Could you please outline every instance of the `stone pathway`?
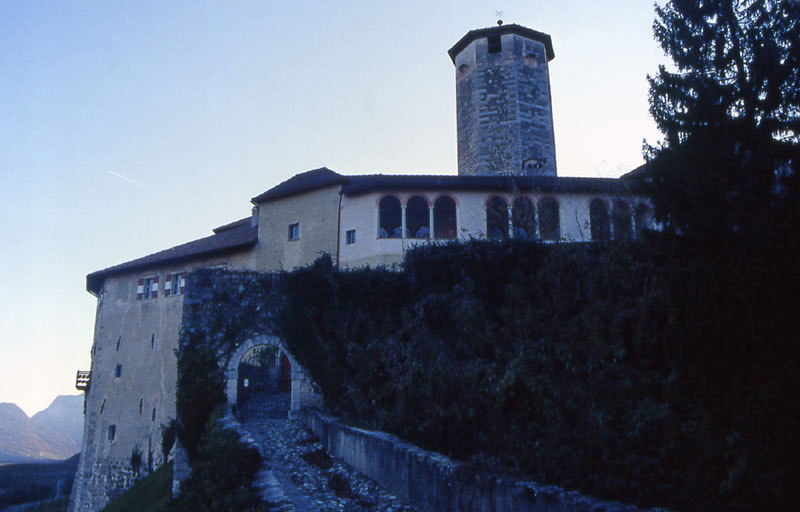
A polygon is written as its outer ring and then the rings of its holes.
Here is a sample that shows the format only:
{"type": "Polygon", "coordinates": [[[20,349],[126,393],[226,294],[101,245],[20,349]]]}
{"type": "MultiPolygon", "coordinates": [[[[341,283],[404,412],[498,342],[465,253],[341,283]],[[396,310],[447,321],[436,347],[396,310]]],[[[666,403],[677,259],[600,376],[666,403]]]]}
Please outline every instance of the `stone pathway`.
{"type": "Polygon", "coordinates": [[[279,397],[273,397],[265,401],[262,414],[258,414],[254,408],[249,409],[238,429],[250,441],[258,447],[265,461],[265,468],[258,476],[263,498],[274,504],[272,511],[289,512],[414,512],[413,508],[405,504],[373,481],[328,455],[317,438],[299,422],[275,417],[287,418],[288,406],[276,405],[275,401],[286,400],[279,397]]]}

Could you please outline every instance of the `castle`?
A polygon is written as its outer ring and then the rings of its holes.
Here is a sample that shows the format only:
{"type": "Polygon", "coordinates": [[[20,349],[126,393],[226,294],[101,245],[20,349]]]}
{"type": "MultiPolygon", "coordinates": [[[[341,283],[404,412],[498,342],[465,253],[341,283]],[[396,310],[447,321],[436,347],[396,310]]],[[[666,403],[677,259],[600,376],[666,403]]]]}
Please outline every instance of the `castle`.
{"type": "MultiPolygon", "coordinates": [[[[475,238],[517,238],[575,242],[633,237],[653,223],[649,201],[637,194],[630,179],[557,177],[548,63],[555,57],[550,36],[519,25],[500,25],[468,32],[448,51],[456,70],[458,141],[458,175],[343,175],[326,168],[304,172],[252,198],[252,216],[216,228],[210,236],[88,274],[86,289],[98,299],[90,371],[78,372],[77,387],[86,393],[83,448],[70,504],[70,510],[97,510],[132,482],[131,454],[138,451],[157,465],[164,462],[160,448],[162,429],[176,414],[176,355],[187,274],[195,269],[209,267],[266,272],[286,270],[309,264],[325,251],[340,268],[398,264],[405,250],[418,244],[475,238]]],[[[278,352],[281,386],[291,389],[291,410],[322,400],[289,353],[278,352]]],[[[279,341],[263,339],[250,342],[234,357],[241,358],[254,346],[279,341]]],[[[229,399],[235,400],[237,385],[235,374],[229,382],[229,399]]]]}

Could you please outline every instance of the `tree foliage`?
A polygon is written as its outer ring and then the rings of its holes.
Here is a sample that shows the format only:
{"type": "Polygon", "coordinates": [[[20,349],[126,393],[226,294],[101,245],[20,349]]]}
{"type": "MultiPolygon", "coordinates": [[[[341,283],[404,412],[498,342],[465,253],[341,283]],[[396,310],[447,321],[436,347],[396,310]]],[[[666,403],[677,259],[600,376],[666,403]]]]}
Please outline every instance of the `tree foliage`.
{"type": "Polygon", "coordinates": [[[621,501],[686,510],[705,510],[734,505],[748,511],[799,503],[791,473],[798,449],[794,436],[800,411],[791,396],[799,384],[793,359],[793,302],[781,299],[795,293],[800,281],[791,261],[755,261],[756,272],[742,274],[734,265],[722,265],[736,248],[724,251],[718,260],[697,264],[698,252],[706,256],[720,250],[716,243],[703,248],[683,237],[655,236],[652,244],[537,244],[518,240],[416,247],[406,253],[403,273],[377,269],[338,271],[327,260],[286,274],[286,302],[277,322],[282,340],[322,389],[328,407],[361,425],[392,432],[422,446],[495,469],[621,501]]]}
{"type": "Polygon", "coordinates": [[[651,112],[665,139],[659,146],[646,148],[653,177],[656,214],[668,229],[701,236],[735,233],[758,235],[796,224],[800,155],[800,3],[795,0],[670,0],[665,6],[656,6],[655,36],[673,63],[672,67],[660,66],[657,75],[649,77],[651,112]]]}

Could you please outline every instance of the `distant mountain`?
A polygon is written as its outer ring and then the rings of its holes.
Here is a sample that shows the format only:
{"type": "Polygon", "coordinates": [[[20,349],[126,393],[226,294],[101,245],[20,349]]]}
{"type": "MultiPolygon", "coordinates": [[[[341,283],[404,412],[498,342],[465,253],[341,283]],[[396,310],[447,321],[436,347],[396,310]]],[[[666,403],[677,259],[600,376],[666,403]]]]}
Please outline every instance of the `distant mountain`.
{"type": "MultiPolygon", "coordinates": [[[[33,460],[56,459],[65,459],[80,451],[80,442],[76,442],[71,433],[74,428],[73,414],[69,414],[69,404],[75,402],[74,397],[57,397],[49,408],[36,415],[44,414],[39,420],[30,419],[17,405],[10,403],[0,403],[0,462],[24,462],[33,460]],[[64,408],[63,422],[59,422],[54,419],[62,416],[60,412],[64,408]]],[[[82,424],[82,397],[78,396],[81,400],[77,412],[82,424]]]]}
{"type": "Polygon", "coordinates": [[[83,415],[84,397],[82,393],[77,395],[62,395],[57,397],[48,408],[33,415],[31,419],[38,425],[42,425],[53,429],[69,436],[74,441],[77,446],[79,452],[82,442],[84,417],[83,415]]]}

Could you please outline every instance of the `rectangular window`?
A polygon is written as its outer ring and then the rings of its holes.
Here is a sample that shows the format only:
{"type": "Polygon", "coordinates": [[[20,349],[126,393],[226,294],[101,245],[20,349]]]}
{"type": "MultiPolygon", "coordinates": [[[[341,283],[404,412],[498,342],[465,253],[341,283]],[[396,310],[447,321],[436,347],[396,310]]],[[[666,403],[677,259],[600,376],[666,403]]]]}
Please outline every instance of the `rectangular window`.
{"type": "Polygon", "coordinates": [[[488,53],[500,53],[502,50],[501,37],[498,35],[494,36],[490,36],[487,38],[488,42],[488,53]]]}
{"type": "Polygon", "coordinates": [[[121,364],[117,364],[115,368],[114,375],[115,378],[120,378],[122,374],[122,366],[121,364]]]}
{"type": "Polygon", "coordinates": [[[295,224],[290,224],[288,228],[288,240],[292,241],[295,240],[299,240],[300,236],[300,230],[299,223],[293,223],[295,224]]]}
{"type": "Polygon", "coordinates": [[[175,273],[167,274],[164,287],[164,293],[165,297],[175,296],[183,294],[185,285],[185,272],[175,273]]]}
{"type": "Polygon", "coordinates": [[[350,230],[346,231],[346,244],[349,245],[356,243],[356,230],[350,230]]]}
{"type": "Polygon", "coordinates": [[[116,425],[111,425],[108,427],[108,431],[107,438],[109,442],[113,442],[115,440],[116,434],[116,425]]]}
{"type": "Polygon", "coordinates": [[[137,300],[157,299],[159,279],[159,276],[153,276],[139,279],[137,290],[137,300]]]}

